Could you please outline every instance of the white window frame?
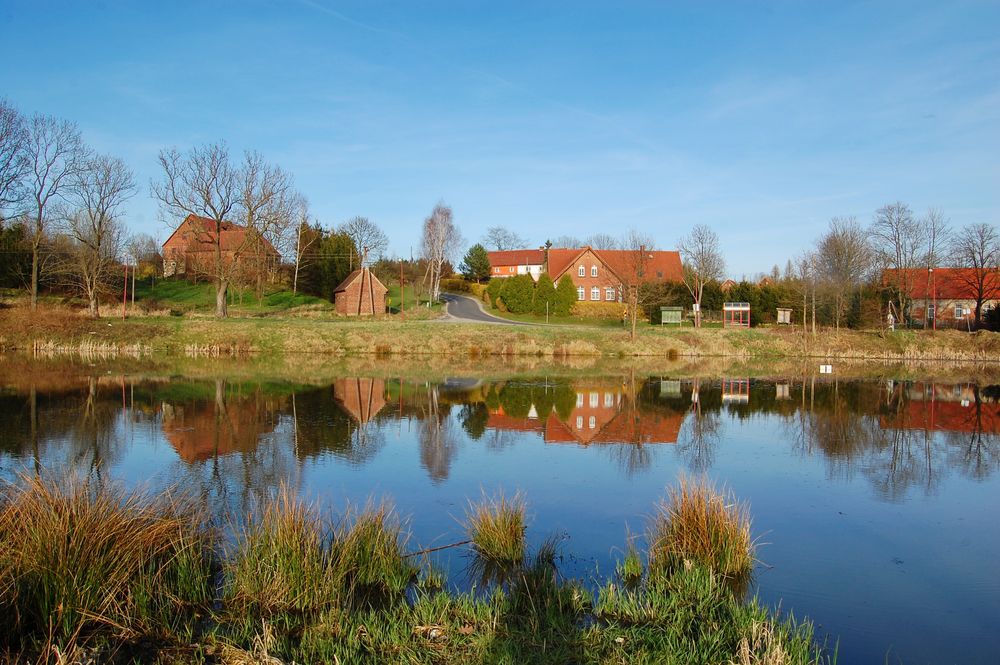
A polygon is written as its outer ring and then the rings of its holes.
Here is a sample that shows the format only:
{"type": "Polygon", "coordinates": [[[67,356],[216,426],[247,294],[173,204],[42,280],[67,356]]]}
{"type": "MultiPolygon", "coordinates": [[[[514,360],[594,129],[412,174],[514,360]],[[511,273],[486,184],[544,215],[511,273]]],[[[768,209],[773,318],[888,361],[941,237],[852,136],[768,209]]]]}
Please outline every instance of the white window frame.
{"type": "Polygon", "coordinates": [[[588,428],[592,430],[596,428],[596,417],[594,416],[590,416],[588,420],[588,428]]]}
{"type": "Polygon", "coordinates": [[[584,404],[584,394],[582,393],[577,393],[576,398],[576,407],[578,408],[582,408],[584,404]]]}
{"type": "Polygon", "coordinates": [[[591,277],[597,277],[598,275],[598,266],[592,264],[591,269],[591,277]]]}
{"type": "Polygon", "coordinates": [[[576,429],[578,430],[582,430],[583,428],[583,416],[581,415],[576,417],[576,429]]]}
{"type": "Polygon", "coordinates": [[[596,392],[590,392],[589,395],[589,408],[598,408],[600,403],[600,394],[596,392]]]}
{"type": "Polygon", "coordinates": [[[967,315],[966,310],[964,306],[960,304],[954,304],[954,315],[955,319],[959,319],[963,318],[967,315]]]}
{"type": "Polygon", "coordinates": [[[585,277],[586,271],[584,266],[580,265],[579,267],[578,265],[578,276],[581,277],[585,277]]]}
{"type": "Polygon", "coordinates": [[[578,301],[583,301],[585,300],[586,292],[584,287],[580,285],[577,289],[577,293],[578,301]]]}
{"type": "Polygon", "coordinates": [[[601,297],[600,288],[595,286],[591,288],[590,297],[591,295],[591,301],[600,301],[601,297]]]}
{"type": "Polygon", "coordinates": [[[613,287],[605,287],[605,300],[609,302],[613,302],[616,298],[617,294],[616,293],[616,289],[613,287]]]}

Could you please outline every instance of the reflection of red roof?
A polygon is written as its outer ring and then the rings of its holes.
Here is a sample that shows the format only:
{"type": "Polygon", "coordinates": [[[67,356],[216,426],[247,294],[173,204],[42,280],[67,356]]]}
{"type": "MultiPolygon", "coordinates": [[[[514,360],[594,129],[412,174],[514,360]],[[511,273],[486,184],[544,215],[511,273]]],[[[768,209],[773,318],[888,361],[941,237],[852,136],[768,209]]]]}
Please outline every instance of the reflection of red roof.
{"type": "Polygon", "coordinates": [[[526,249],[524,250],[512,250],[492,251],[488,252],[489,259],[491,267],[504,266],[533,265],[542,265],[544,262],[544,254],[543,250],[537,249],[526,249]]]}
{"type": "Polygon", "coordinates": [[[254,450],[261,435],[273,431],[273,422],[268,422],[268,414],[255,399],[228,403],[220,414],[216,405],[208,403],[199,404],[165,405],[161,424],[165,437],[184,462],[193,463],[237,452],[249,452],[254,450]]]}
{"type": "Polygon", "coordinates": [[[1000,404],[993,402],[982,402],[978,414],[975,402],[970,400],[965,407],[961,401],[911,400],[906,403],[904,410],[895,416],[880,416],[880,426],[884,429],[924,430],[928,431],[1000,433],[1000,404]]]}
{"type": "MultiPolygon", "coordinates": [[[[895,282],[900,274],[906,274],[911,298],[923,300],[934,298],[941,300],[973,300],[977,298],[979,274],[971,268],[935,268],[931,274],[925,269],[912,269],[902,273],[896,270],[886,270],[883,275],[883,283],[890,284],[895,282]]],[[[984,292],[988,300],[1000,297],[1000,272],[994,271],[985,274],[984,292]]]]}
{"type": "Polygon", "coordinates": [[[686,413],[650,413],[646,412],[631,414],[626,411],[619,414],[591,434],[589,429],[580,434],[571,426],[573,415],[569,422],[563,422],[553,413],[546,422],[545,439],[546,443],[575,443],[586,445],[593,443],[610,444],[615,443],[676,444],[686,413]]]}
{"type": "Polygon", "coordinates": [[[362,424],[366,423],[376,416],[386,404],[384,379],[379,378],[345,378],[334,381],[333,386],[334,397],[353,419],[362,424]]]}

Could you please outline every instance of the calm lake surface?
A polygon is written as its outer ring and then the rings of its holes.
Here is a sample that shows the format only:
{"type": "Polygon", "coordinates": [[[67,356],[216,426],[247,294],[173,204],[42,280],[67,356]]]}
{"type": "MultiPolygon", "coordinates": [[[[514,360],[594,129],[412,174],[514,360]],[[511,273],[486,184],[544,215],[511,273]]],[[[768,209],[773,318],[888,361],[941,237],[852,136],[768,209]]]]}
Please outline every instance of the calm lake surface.
{"type": "MultiPolygon", "coordinates": [[[[20,472],[73,470],[88,477],[153,488],[175,486],[199,495],[217,516],[245,511],[284,482],[335,514],[370,497],[390,499],[411,524],[413,549],[458,541],[467,501],[498,489],[523,492],[529,504],[529,539],[534,545],[553,533],[563,535],[561,572],[588,581],[612,574],[629,533],[641,534],[647,516],[680,474],[706,474],[749,502],[760,547],[753,591],[765,605],[812,618],[819,634],[839,641],[839,663],[998,663],[1000,635],[1000,386],[905,381],[848,381],[810,376],[768,381],[736,377],[684,380],[625,371],[557,379],[538,374],[500,380],[464,378],[433,383],[403,378],[344,377],[322,385],[144,377],[75,368],[37,380],[28,372],[0,381],[0,477],[11,478],[20,472]]],[[[453,585],[465,586],[461,550],[441,551],[435,561],[451,572],[453,585]]]]}

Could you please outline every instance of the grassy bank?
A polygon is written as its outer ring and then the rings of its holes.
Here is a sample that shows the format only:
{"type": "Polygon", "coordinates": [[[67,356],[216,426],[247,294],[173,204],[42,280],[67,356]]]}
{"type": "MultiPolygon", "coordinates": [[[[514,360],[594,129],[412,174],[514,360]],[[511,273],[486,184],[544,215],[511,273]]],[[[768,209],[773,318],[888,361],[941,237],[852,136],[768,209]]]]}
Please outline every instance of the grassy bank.
{"type": "Polygon", "coordinates": [[[25,478],[0,492],[0,610],[8,620],[0,628],[9,661],[66,662],[381,663],[814,663],[827,662],[808,625],[776,617],[742,595],[748,571],[743,563],[754,557],[745,514],[726,507],[724,498],[707,485],[687,484],[670,498],[651,523],[649,555],[630,549],[623,573],[589,588],[558,575],[559,547],[551,539],[534,551],[526,550],[524,500],[488,499],[469,508],[467,548],[479,584],[467,592],[453,591],[409,537],[403,520],[384,504],[346,511],[339,519],[327,519],[318,508],[283,492],[237,522],[235,537],[223,540],[195,504],[175,495],[150,496],[72,482],[25,478]]]}
{"type": "Polygon", "coordinates": [[[79,353],[93,356],[123,354],[172,357],[221,356],[261,354],[273,357],[303,353],[342,357],[361,356],[444,357],[474,359],[493,357],[583,358],[594,357],[660,359],[718,357],[741,359],[814,358],[831,360],[924,361],[942,360],[994,364],[1000,356],[1000,334],[984,332],[970,334],[957,331],[906,331],[883,333],[876,331],[825,330],[814,338],[788,328],[740,330],[642,328],[637,340],[630,340],[626,331],[579,326],[506,326],[442,322],[435,320],[402,320],[392,314],[368,320],[335,318],[327,313],[306,311],[300,315],[241,317],[219,320],[206,316],[138,316],[125,320],[110,318],[93,321],[66,307],[46,306],[33,313],[20,305],[0,309],[0,348],[51,353],[79,353]]]}

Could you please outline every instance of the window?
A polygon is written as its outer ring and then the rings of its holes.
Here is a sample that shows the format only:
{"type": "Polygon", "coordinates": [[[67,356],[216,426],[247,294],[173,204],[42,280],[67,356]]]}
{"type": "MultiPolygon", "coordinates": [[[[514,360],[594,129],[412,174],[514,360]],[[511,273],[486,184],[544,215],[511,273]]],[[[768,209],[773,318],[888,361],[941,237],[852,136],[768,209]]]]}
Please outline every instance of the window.
{"type": "Polygon", "coordinates": [[[593,392],[589,394],[589,406],[592,408],[598,408],[600,400],[600,396],[598,392],[593,392]]]}
{"type": "Polygon", "coordinates": [[[583,427],[583,416],[577,416],[576,421],[576,428],[578,429],[582,429],[583,427]]]}
{"type": "Polygon", "coordinates": [[[614,394],[607,391],[604,395],[604,408],[610,408],[614,406],[614,394]]]}
{"type": "Polygon", "coordinates": [[[593,287],[591,290],[591,301],[600,301],[600,287],[593,287]]]}
{"type": "Polygon", "coordinates": [[[584,403],[584,397],[583,393],[577,393],[576,398],[576,407],[578,408],[583,407],[584,403]]]}
{"type": "Polygon", "coordinates": [[[936,306],[932,304],[928,306],[928,320],[934,320],[936,316],[936,306]]]}
{"type": "Polygon", "coordinates": [[[962,318],[966,316],[968,312],[962,305],[956,304],[954,308],[954,315],[956,319],[962,318]]]}
{"type": "Polygon", "coordinates": [[[578,276],[580,277],[584,277],[585,275],[585,267],[581,264],[578,268],[578,276]]]}
{"type": "Polygon", "coordinates": [[[605,292],[605,301],[614,301],[616,296],[615,289],[612,287],[606,287],[605,292]]]}
{"type": "Polygon", "coordinates": [[[592,265],[594,266],[591,266],[591,277],[597,277],[598,275],[598,268],[596,265],[592,265]]]}
{"type": "Polygon", "coordinates": [[[577,288],[577,294],[578,300],[582,301],[585,300],[585,291],[584,287],[581,286],[577,288]]]}
{"type": "Polygon", "coordinates": [[[596,419],[594,416],[590,416],[588,421],[588,425],[589,429],[595,429],[596,423],[596,419]]]}

